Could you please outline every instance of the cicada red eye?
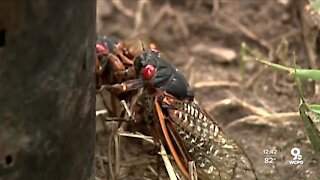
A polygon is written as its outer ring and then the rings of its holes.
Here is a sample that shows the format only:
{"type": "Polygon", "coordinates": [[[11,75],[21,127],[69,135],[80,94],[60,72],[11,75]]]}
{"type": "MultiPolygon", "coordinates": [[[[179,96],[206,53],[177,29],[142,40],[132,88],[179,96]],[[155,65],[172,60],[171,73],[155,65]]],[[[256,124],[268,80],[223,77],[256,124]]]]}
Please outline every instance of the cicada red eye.
{"type": "Polygon", "coordinates": [[[152,78],[155,74],[156,73],[156,69],[155,67],[151,65],[147,65],[147,66],[143,68],[143,73],[142,73],[144,78],[147,80],[153,79],[152,78]]]}
{"type": "Polygon", "coordinates": [[[107,47],[102,44],[96,44],[96,52],[100,54],[101,53],[107,53],[108,49],[107,47]]]}

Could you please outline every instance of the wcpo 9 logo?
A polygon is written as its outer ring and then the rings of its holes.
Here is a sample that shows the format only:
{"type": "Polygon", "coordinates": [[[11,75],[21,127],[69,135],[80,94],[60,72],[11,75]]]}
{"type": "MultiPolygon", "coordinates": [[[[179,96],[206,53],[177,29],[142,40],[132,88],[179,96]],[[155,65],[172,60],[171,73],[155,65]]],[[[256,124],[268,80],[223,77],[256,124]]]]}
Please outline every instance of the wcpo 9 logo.
{"type": "Polygon", "coordinates": [[[295,165],[299,164],[303,164],[302,155],[300,153],[300,149],[295,147],[296,148],[292,148],[291,150],[291,154],[293,157],[293,159],[291,160],[289,160],[289,164],[295,164],[295,165]]]}

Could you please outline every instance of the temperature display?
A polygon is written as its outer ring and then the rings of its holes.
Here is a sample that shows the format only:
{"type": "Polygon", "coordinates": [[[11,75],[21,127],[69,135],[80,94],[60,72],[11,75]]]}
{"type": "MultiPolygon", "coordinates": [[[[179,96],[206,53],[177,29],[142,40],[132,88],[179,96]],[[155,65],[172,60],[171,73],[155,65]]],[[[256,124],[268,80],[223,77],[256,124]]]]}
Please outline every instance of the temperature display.
{"type": "Polygon", "coordinates": [[[264,159],[264,163],[267,164],[273,164],[277,163],[280,159],[279,157],[278,159],[279,151],[278,149],[263,149],[264,159]]]}

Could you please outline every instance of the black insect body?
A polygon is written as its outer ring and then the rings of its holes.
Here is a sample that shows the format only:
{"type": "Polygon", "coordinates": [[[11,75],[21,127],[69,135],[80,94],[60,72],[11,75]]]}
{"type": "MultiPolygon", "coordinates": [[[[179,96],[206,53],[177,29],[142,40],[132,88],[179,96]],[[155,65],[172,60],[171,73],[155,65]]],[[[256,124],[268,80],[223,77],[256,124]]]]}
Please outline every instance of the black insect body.
{"type": "Polygon", "coordinates": [[[180,72],[169,63],[160,57],[160,53],[150,50],[143,54],[138,57],[134,62],[134,67],[136,72],[140,72],[140,76],[149,81],[149,84],[153,85],[156,88],[160,90],[168,93],[179,99],[179,100],[186,99],[192,100],[194,97],[193,91],[189,85],[183,74],[180,72]]]}

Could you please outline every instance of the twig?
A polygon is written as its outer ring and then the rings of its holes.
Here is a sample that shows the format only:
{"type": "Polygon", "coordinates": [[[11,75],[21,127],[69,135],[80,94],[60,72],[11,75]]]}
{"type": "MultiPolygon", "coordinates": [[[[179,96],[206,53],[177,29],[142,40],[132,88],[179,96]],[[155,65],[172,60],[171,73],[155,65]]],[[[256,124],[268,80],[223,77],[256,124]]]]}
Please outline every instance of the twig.
{"type": "Polygon", "coordinates": [[[166,3],[159,11],[155,17],[153,19],[153,23],[152,21],[151,28],[149,29],[154,29],[165,15],[169,12],[167,12],[168,10],[169,8],[170,10],[170,4],[166,3]]]}
{"type": "Polygon", "coordinates": [[[163,180],[162,179],[159,175],[159,173],[157,173],[153,167],[149,165],[148,164],[148,169],[157,177],[158,177],[159,180],[163,180]]]}
{"type": "Polygon", "coordinates": [[[258,72],[257,72],[254,74],[245,82],[244,87],[247,89],[249,89],[254,83],[257,79],[262,74],[266,68],[264,66],[263,68],[259,68],[258,72]]]}
{"type": "MultiPolygon", "coordinates": [[[[160,149],[160,153],[164,162],[166,168],[168,172],[170,179],[171,180],[177,180],[174,170],[170,161],[164,148],[162,144],[161,143],[160,149]]],[[[120,132],[119,130],[118,135],[120,136],[129,137],[138,138],[148,141],[146,142],[154,143],[154,142],[151,136],[146,136],[139,133],[130,133],[122,131],[120,132]]]]}
{"type": "Polygon", "coordinates": [[[188,38],[190,33],[189,34],[189,29],[184,20],[183,19],[182,15],[178,13],[175,11],[173,11],[175,16],[176,16],[176,19],[179,26],[181,30],[183,35],[184,35],[184,38],[188,38]]]}
{"type": "Polygon", "coordinates": [[[106,122],[133,122],[134,120],[135,119],[131,119],[119,117],[106,117],[102,119],[106,122]]]}
{"type": "Polygon", "coordinates": [[[132,114],[126,102],[124,101],[126,100],[122,100],[120,101],[121,103],[124,107],[126,111],[129,118],[132,118],[132,114]]]}
{"type": "Polygon", "coordinates": [[[200,88],[211,87],[215,88],[220,87],[239,87],[239,84],[237,82],[223,81],[201,81],[203,82],[198,82],[194,84],[194,88],[200,88]]]}
{"type": "Polygon", "coordinates": [[[170,180],[177,180],[177,178],[173,167],[169,159],[165,149],[163,145],[161,143],[160,148],[160,153],[162,158],[164,162],[164,164],[168,173],[170,180]]]}
{"type": "Polygon", "coordinates": [[[269,40],[270,44],[272,44],[276,43],[281,40],[283,39],[287,39],[291,37],[291,36],[295,36],[301,33],[301,30],[296,28],[297,29],[290,29],[290,31],[284,33],[277,36],[273,37],[270,39],[269,40]]]}
{"type": "Polygon", "coordinates": [[[120,136],[126,137],[130,137],[142,139],[148,142],[153,143],[154,143],[154,142],[151,136],[147,136],[140,133],[132,133],[124,131],[119,131],[116,133],[120,136]]]}
{"type": "Polygon", "coordinates": [[[117,178],[119,176],[120,168],[121,155],[120,150],[120,144],[121,146],[120,139],[120,135],[119,137],[116,133],[114,136],[115,152],[115,174],[117,178]]]}
{"type": "Polygon", "coordinates": [[[100,151],[100,150],[97,146],[97,152],[96,156],[98,160],[98,162],[104,175],[107,176],[106,168],[105,170],[104,164],[100,151]]]}
{"type": "Polygon", "coordinates": [[[237,56],[237,53],[232,49],[225,47],[213,46],[209,44],[203,43],[198,43],[198,44],[191,46],[193,47],[189,50],[193,53],[202,54],[209,54],[210,56],[212,55],[216,57],[214,61],[221,62],[221,63],[230,62],[234,61],[237,56]]]}
{"type": "Polygon", "coordinates": [[[246,26],[242,24],[234,18],[231,16],[225,13],[221,13],[220,15],[222,15],[219,17],[222,17],[229,22],[235,26],[244,34],[249,38],[255,41],[261,45],[262,47],[266,48],[269,52],[272,51],[273,48],[272,47],[266,40],[260,38],[246,27],[246,26]]]}
{"type": "Polygon", "coordinates": [[[113,0],[111,1],[115,7],[125,15],[131,18],[134,18],[134,11],[124,6],[122,0],[113,0]]]}
{"type": "Polygon", "coordinates": [[[283,124],[292,122],[292,118],[300,117],[298,112],[288,112],[284,113],[277,113],[271,114],[267,116],[263,116],[253,115],[247,116],[236,120],[230,123],[228,126],[238,126],[238,122],[239,123],[245,122],[249,124],[263,125],[267,125],[272,127],[276,127],[277,125],[273,124],[275,123],[270,120],[277,120],[277,122],[283,123],[285,123],[283,124]]]}
{"type": "Polygon", "coordinates": [[[256,100],[266,109],[271,113],[272,113],[272,114],[276,112],[261,98],[255,93],[258,91],[254,91],[254,94],[253,94],[256,100]]]}
{"type": "MultiPolygon", "coordinates": [[[[143,156],[139,157],[138,157],[131,160],[127,160],[125,163],[121,163],[120,166],[121,167],[128,167],[137,166],[149,164],[154,163],[156,163],[154,159],[148,158],[143,158],[143,156]],[[145,160],[146,159],[148,160],[145,160]]],[[[102,159],[104,163],[108,163],[110,162],[108,158],[104,156],[101,156],[101,160],[102,159]]],[[[114,164],[113,162],[110,163],[114,164]]]]}
{"type": "Polygon", "coordinates": [[[153,158],[155,157],[151,157],[151,158],[147,156],[148,157],[143,157],[146,155],[142,155],[137,157],[127,160],[124,165],[123,163],[122,166],[122,167],[135,166],[144,165],[149,164],[156,163],[155,159],[153,158]]]}
{"type": "MultiPolygon", "coordinates": [[[[109,162],[109,172],[112,180],[116,180],[113,169],[113,165],[111,159],[109,162]]],[[[108,150],[108,157],[113,157],[112,154],[112,138],[113,140],[112,135],[109,140],[108,147],[109,147],[108,150]]]]}
{"type": "Polygon", "coordinates": [[[229,98],[219,101],[212,105],[207,108],[209,112],[220,106],[238,106],[236,105],[243,107],[243,108],[248,110],[253,113],[260,116],[269,116],[270,114],[270,113],[261,108],[259,108],[255,106],[249,104],[235,97],[231,97],[233,98],[229,98]]]}
{"type": "Polygon", "coordinates": [[[100,110],[96,111],[96,116],[103,115],[108,113],[108,110],[106,109],[102,109],[104,110],[100,110]]]}
{"type": "Polygon", "coordinates": [[[167,14],[176,18],[177,23],[179,26],[181,30],[184,37],[185,38],[187,38],[189,35],[189,29],[184,20],[183,19],[182,15],[176,11],[172,9],[171,5],[168,3],[167,3],[159,10],[158,14],[155,17],[151,25],[151,30],[154,29],[161,20],[167,14]]]}
{"type": "Polygon", "coordinates": [[[140,27],[143,21],[143,11],[145,6],[150,3],[149,1],[145,0],[142,0],[138,1],[138,6],[136,12],[134,16],[135,18],[134,25],[133,36],[137,34],[140,27]]]}
{"type": "MultiPolygon", "coordinates": [[[[117,132],[117,129],[116,129],[114,124],[112,124],[111,127],[111,131],[109,140],[108,145],[108,156],[109,158],[114,157],[112,154],[113,150],[112,152],[113,147],[114,137],[117,132]]],[[[112,180],[116,180],[116,178],[117,174],[114,174],[113,167],[113,165],[111,161],[110,160],[109,165],[110,175],[112,180]]]]}
{"type": "MultiPolygon", "coordinates": [[[[131,101],[130,112],[135,112],[132,110],[134,109],[136,104],[143,93],[144,92],[144,88],[140,88],[138,91],[138,93],[133,97],[131,101]]],[[[132,114],[134,113],[130,113],[132,114]]]]}
{"type": "Polygon", "coordinates": [[[238,97],[233,97],[234,100],[238,103],[244,108],[248,110],[257,115],[264,116],[269,116],[270,114],[270,113],[261,108],[257,107],[258,106],[251,105],[248,103],[244,101],[237,98],[238,97]]]}

